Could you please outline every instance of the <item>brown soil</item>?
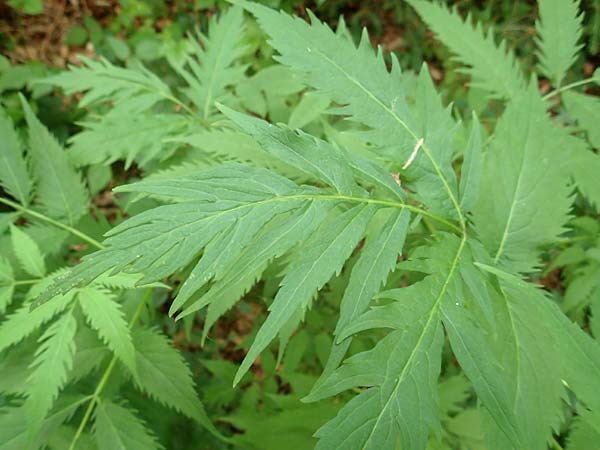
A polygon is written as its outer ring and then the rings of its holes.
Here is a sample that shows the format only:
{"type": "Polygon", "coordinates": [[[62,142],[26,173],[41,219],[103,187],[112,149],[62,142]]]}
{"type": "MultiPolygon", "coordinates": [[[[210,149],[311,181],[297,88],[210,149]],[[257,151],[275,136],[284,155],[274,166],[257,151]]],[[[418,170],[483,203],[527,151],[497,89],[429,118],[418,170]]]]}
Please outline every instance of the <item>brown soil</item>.
{"type": "Polygon", "coordinates": [[[8,36],[14,40],[14,48],[1,48],[2,54],[8,57],[12,63],[21,63],[29,61],[41,61],[52,67],[65,67],[67,63],[76,62],[76,53],[93,53],[93,48],[86,48],[67,46],[64,41],[66,33],[72,25],[81,25],[83,16],[90,16],[101,22],[107,20],[118,8],[117,2],[113,0],[102,0],[98,1],[86,0],[69,1],[53,0],[44,0],[44,10],[42,14],[36,15],[27,15],[20,13],[8,6],[7,2],[0,2],[0,34],[8,36]]]}

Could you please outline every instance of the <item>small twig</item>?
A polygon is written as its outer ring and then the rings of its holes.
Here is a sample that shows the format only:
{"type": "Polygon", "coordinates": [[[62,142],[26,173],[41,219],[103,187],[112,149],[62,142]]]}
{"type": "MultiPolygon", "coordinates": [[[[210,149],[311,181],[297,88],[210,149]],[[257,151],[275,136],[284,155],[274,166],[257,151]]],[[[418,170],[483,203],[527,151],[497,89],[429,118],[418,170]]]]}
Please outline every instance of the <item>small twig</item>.
{"type": "Polygon", "coordinates": [[[554,90],[542,97],[545,101],[556,95],[564,91],[566,91],[576,87],[592,83],[600,83],[600,79],[593,77],[571,83],[561,87],[554,90]]]}
{"type": "Polygon", "coordinates": [[[78,237],[99,249],[104,249],[105,246],[88,235],[68,225],[62,223],[36,211],[30,209],[18,203],[0,197],[0,202],[17,210],[27,215],[31,216],[48,223],[58,228],[65,230],[78,237]]]}

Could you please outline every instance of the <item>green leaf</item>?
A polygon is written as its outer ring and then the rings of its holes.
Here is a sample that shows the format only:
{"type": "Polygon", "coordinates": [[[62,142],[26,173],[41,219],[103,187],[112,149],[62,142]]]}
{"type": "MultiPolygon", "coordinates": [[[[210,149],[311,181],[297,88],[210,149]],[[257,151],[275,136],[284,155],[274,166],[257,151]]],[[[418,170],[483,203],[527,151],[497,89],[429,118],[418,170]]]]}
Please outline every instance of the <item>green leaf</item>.
{"type": "Polygon", "coordinates": [[[545,113],[546,105],[541,101],[536,84],[532,84],[526,93],[512,100],[498,123],[491,146],[486,155],[479,198],[473,210],[475,227],[482,242],[493,256],[494,262],[518,272],[529,272],[538,265],[538,252],[541,245],[554,241],[564,230],[572,200],[565,169],[569,156],[569,148],[563,148],[564,139],[560,129],[553,124],[545,113]]]}
{"type": "Polygon", "coordinates": [[[46,273],[46,268],[43,255],[34,240],[26,233],[14,225],[10,225],[11,239],[14,251],[17,258],[23,269],[32,276],[42,278],[46,273]]]}
{"type": "Polygon", "coordinates": [[[189,40],[192,52],[186,60],[183,66],[175,66],[175,68],[190,86],[190,90],[186,94],[198,108],[204,120],[209,120],[215,111],[215,102],[227,102],[228,95],[227,88],[236,85],[244,78],[245,66],[238,63],[245,50],[242,41],[245,29],[242,9],[234,6],[225,11],[220,17],[209,22],[208,36],[204,37],[198,33],[198,38],[202,40],[202,46],[191,36],[189,40]]]}
{"type": "MultiPolygon", "coordinates": [[[[215,305],[217,297],[228,304],[232,301],[236,301],[253,284],[265,267],[269,260],[283,253],[308,235],[307,231],[314,230],[324,219],[326,209],[318,206],[305,208],[277,223],[279,226],[267,228],[260,240],[253,242],[251,246],[245,247],[237,244],[241,242],[245,245],[250,238],[255,239],[256,225],[264,225],[263,221],[250,216],[258,224],[243,220],[238,221],[240,233],[224,234],[208,246],[205,254],[183,285],[178,295],[170,309],[171,313],[178,309],[195,292],[205,283],[212,271],[206,260],[213,261],[219,264],[218,270],[215,274],[215,283],[203,297],[188,307],[179,317],[186,315],[206,305],[206,301],[210,301],[211,305],[215,305]],[[239,289],[239,294],[228,301],[221,296],[239,289]],[[241,270],[235,270],[236,277],[232,275],[230,268],[234,261],[241,270]],[[295,230],[298,234],[293,237],[290,233],[290,229],[295,230]],[[241,230],[244,230],[244,241],[240,241],[241,230]],[[287,236],[287,241],[282,242],[283,236],[287,236]],[[220,256],[225,254],[225,260],[220,256]],[[301,225],[305,229],[298,229],[301,225]]],[[[211,310],[207,319],[205,331],[213,324],[211,317],[215,310],[211,310]]],[[[223,305],[218,305],[219,311],[224,312],[223,305]]],[[[268,214],[261,219],[270,219],[268,214]]]]}
{"type": "Polygon", "coordinates": [[[349,40],[342,36],[337,35],[327,26],[312,15],[310,25],[302,19],[274,11],[258,4],[247,2],[238,2],[256,16],[261,27],[271,38],[269,42],[280,54],[278,61],[292,68],[295,72],[303,75],[307,83],[339,105],[346,105],[336,110],[341,114],[349,116],[354,120],[371,128],[367,137],[384,148],[396,159],[406,161],[420,136],[416,136],[414,121],[407,106],[397,59],[392,54],[392,72],[388,72],[384,62],[382,52],[374,53],[367,35],[364,35],[358,48],[349,40]]]}
{"type": "Polygon", "coordinates": [[[579,13],[580,0],[538,0],[539,14],[539,19],[536,23],[537,43],[539,50],[539,69],[541,73],[550,79],[554,86],[560,86],[568,70],[574,63],[583,44],[578,44],[583,32],[583,13],[579,13]]]}
{"type": "MultiPolygon", "coordinates": [[[[58,278],[51,288],[38,297],[36,304],[42,303],[52,296],[90,282],[107,271],[145,274],[138,284],[142,284],[162,279],[191,262],[203,248],[207,247],[214,239],[220,240],[225,246],[237,229],[241,234],[239,239],[252,244],[235,223],[242,220],[263,222],[266,218],[289,213],[305,207],[315,202],[321,202],[332,206],[342,201],[351,204],[369,204],[371,200],[364,197],[331,194],[328,190],[298,185],[287,179],[267,170],[244,167],[238,164],[229,163],[208,171],[200,172],[196,176],[171,180],[146,181],[118,189],[120,191],[137,192],[160,196],[180,203],[164,205],[144,212],[124,222],[110,231],[106,242],[107,248],[87,257],[67,274],[58,278]]],[[[386,201],[382,203],[372,200],[377,205],[388,205],[386,201]]],[[[236,252],[240,249],[231,248],[236,252]]]]}
{"type": "Polygon", "coordinates": [[[132,341],[131,334],[123,315],[120,304],[116,302],[115,296],[102,289],[88,287],[80,290],[78,294],[79,303],[84,313],[92,327],[97,330],[101,338],[114,353],[125,365],[135,377],[137,373],[135,362],[135,352],[132,341]]]}
{"type": "Polygon", "coordinates": [[[454,237],[444,236],[433,248],[423,249],[415,254],[416,259],[405,267],[412,268],[428,267],[434,272],[423,280],[405,288],[383,292],[380,297],[393,300],[385,306],[372,309],[351,321],[347,320],[345,328],[339,333],[341,338],[366,330],[383,327],[393,329],[371,350],[354,355],[315,388],[311,396],[313,400],[336,394],[344,390],[356,387],[369,387],[343,407],[335,418],[316,433],[320,439],[317,449],[396,449],[398,441],[402,448],[424,449],[430,429],[440,432],[437,401],[437,380],[440,372],[443,331],[441,324],[439,306],[454,296],[455,276],[459,257],[463,251],[464,242],[459,243],[454,237]]]}
{"type": "Polygon", "coordinates": [[[63,311],[74,298],[74,293],[65,294],[53,298],[36,309],[31,310],[30,304],[27,303],[5,319],[0,326],[0,352],[10,346],[18,343],[23,339],[39,329],[39,327],[50,320],[57,314],[63,311]]]}
{"type": "Polygon", "coordinates": [[[339,272],[362,237],[369,222],[375,211],[375,207],[359,205],[352,208],[339,216],[318,231],[305,245],[305,251],[290,265],[284,278],[281,283],[281,287],[269,309],[270,313],[266,320],[258,332],[254,341],[239,369],[234,380],[234,385],[238,383],[259,355],[275,337],[285,322],[298,310],[302,311],[307,308],[313,296],[331,277],[335,273],[339,272]]]}
{"type": "MultiPolygon", "coordinates": [[[[569,387],[585,405],[591,409],[597,417],[600,412],[600,364],[600,344],[564,315],[555,304],[545,301],[544,305],[546,310],[541,323],[547,323],[554,332],[555,336],[556,350],[560,356],[562,367],[563,378],[569,387]]],[[[600,421],[595,422],[600,427],[600,421]]],[[[538,297],[542,296],[538,292],[538,297]]]]}
{"type": "Polygon", "coordinates": [[[29,154],[31,158],[37,186],[37,201],[42,207],[44,212],[55,219],[64,219],[70,225],[75,225],[80,218],[87,212],[88,194],[79,174],[71,167],[65,152],[56,140],[41,123],[36,117],[23,97],[20,98],[24,109],[29,131],[29,154]]]}
{"type": "Polygon", "coordinates": [[[174,409],[195,420],[216,436],[221,436],[206,414],[205,410],[196,393],[191,373],[180,354],[170,343],[165,336],[152,329],[137,329],[133,334],[133,340],[136,353],[136,365],[139,377],[137,386],[157,401],[174,409]]]}
{"type": "MultiPolygon", "coordinates": [[[[529,382],[547,388],[544,392],[546,398],[542,407],[538,402],[537,417],[532,420],[557,420],[562,414],[556,392],[552,393],[547,390],[549,383],[560,384],[560,393],[564,382],[588,408],[595,412],[600,411],[600,382],[600,344],[592,338],[563,314],[555,303],[546,298],[534,285],[526,283],[517,277],[490,266],[477,264],[481,268],[497,276],[501,281],[502,291],[508,299],[514,312],[524,311],[521,316],[529,313],[538,318],[536,325],[532,327],[529,319],[521,325],[524,333],[533,335],[532,339],[538,340],[539,345],[534,355],[528,355],[531,360],[526,364],[539,364],[545,368],[543,380],[530,380],[529,382]],[[551,343],[550,347],[542,344],[547,341],[551,343]],[[548,370],[549,365],[555,366],[548,370]]],[[[521,431],[529,439],[535,439],[535,435],[531,435],[530,424],[521,431]]],[[[528,395],[529,391],[521,391],[519,383],[516,387],[517,392],[516,401],[523,395],[528,395]]],[[[520,345],[514,355],[518,356],[523,353],[520,345]]],[[[523,375],[536,378],[537,371],[523,375]]],[[[516,337],[519,329],[515,327],[512,331],[516,337]]],[[[519,406],[516,402],[514,410],[518,412],[519,406]]],[[[523,402],[520,407],[526,407],[527,403],[523,402]]],[[[500,337],[500,346],[504,338],[500,337]]]]}
{"type": "Polygon", "coordinates": [[[387,69],[381,49],[374,53],[367,34],[364,33],[358,48],[343,36],[337,35],[328,27],[311,14],[311,24],[283,13],[278,13],[265,7],[250,2],[238,2],[255,15],[260,25],[271,37],[270,43],[281,55],[277,59],[305,78],[307,83],[325,96],[342,106],[333,111],[369,128],[363,134],[368,141],[374,144],[374,151],[392,164],[404,161],[404,168],[412,190],[416,191],[431,210],[451,216],[455,214],[456,180],[451,167],[453,123],[448,109],[443,108],[426,69],[422,70],[419,79],[416,114],[409,110],[398,61],[392,54],[392,72],[387,69]]]}
{"type": "Polygon", "coordinates": [[[74,339],[77,325],[74,317],[69,311],[55,321],[44,333],[40,339],[40,345],[36,352],[36,356],[32,366],[33,371],[28,380],[27,395],[24,407],[28,415],[28,419],[31,429],[38,430],[47,414],[51,409],[60,391],[66,384],[68,374],[72,367],[75,346],[74,339]]]}
{"type": "Polygon", "coordinates": [[[285,163],[307,173],[316,179],[334,188],[341,194],[352,194],[357,188],[352,172],[341,153],[328,143],[304,133],[299,130],[295,132],[282,125],[275,127],[271,124],[256,118],[236,112],[228,108],[221,106],[220,110],[247,133],[253,136],[264,149],[285,163]]]}
{"type": "Polygon", "coordinates": [[[443,341],[443,331],[436,315],[429,321],[415,323],[401,331],[392,333],[378,342],[373,350],[352,357],[331,377],[331,383],[337,382],[336,391],[357,386],[369,386],[369,388],[346,404],[335,418],[319,430],[316,435],[320,439],[316,449],[395,449],[398,436],[403,448],[424,449],[430,427],[439,428],[436,399],[437,381],[440,369],[441,345],[443,341]]]}
{"type": "MultiPolygon", "coordinates": [[[[551,440],[553,431],[557,430],[562,420],[562,399],[565,395],[562,379],[561,359],[565,357],[556,351],[560,345],[557,341],[560,337],[545,321],[541,320],[544,316],[544,305],[549,301],[536,293],[531,285],[526,289],[505,283],[501,283],[500,300],[503,304],[498,320],[498,331],[497,354],[501,355],[499,361],[504,370],[500,372],[510,389],[511,407],[518,421],[520,435],[523,448],[545,450],[551,440]],[[530,317],[536,317],[540,320],[531,321],[530,317]]],[[[495,443],[496,448],[508,448],[513,438],[493,429],[486,432],[488,440],[495,443]]]]}
{"type": "Polygon", "coordinates": [[[469,16],[464,22],[456,10],[451,11],[445,6],[433,2],[418,0],[408,0],[431,29],[435,32],[437,37],[456,55],[456,59],[467,67],[464,71],[472,77],[472,87],[482,89],[489,92],[492,97],[508,99],[514,97],[522,92],[524,87],[523,77],[519,66],[512,52],[506,49],[505,41],[497,46],[492,32],[483,32],[481,23],[473,27],[469,16]]]}
{"type": "Polygon", "coordinates": [[[51,438],[62,423],[68,420],[83,403],[89,399],[86,397],[78,395],[62,395],[58,399],[54,408],[48,415],[33,440],[33,444],[28,440],[30,437],[30,430],[28,422],[28,412],[22,407],[3,408],[0,412],[0,440],[3,450],[22,450],[30,444],[29,448],[39,448],[48,443],[51,438]]]}
{"type": "Polygon", "coordinates": [[[500,364],[492,350],[492,344],[485,332],[477,323],[474,317],[467,312],[456,307],[456,305],[451,304],[446,308],[442,308],[444,325],[453,351],[465,374],[472,384],[485,409],[493,419],[497,427],[508,437],[512,439],[512,445],[518,448],[524,448],[518,429],[518,423],[511,409],[511,404],[508,387],[500,374],[500,364]]]}
{"type": "MultiPolygon", "coordinates": [[[[389,275],[395,268],[398,257],[402,252],[410,215],[407,211],[392,211],[385,225],[372,236],[368,237],[357,262],[353,268],[341,302],[340,311],[340,317],[336,326],[336,335],[365,311],[373,297],[377,294],[389,275]]],[[[330,353],[326,367],[319,381],[323,382],[332,370],[336,368],[344,357],[352,339],[347,339],[335,344],[330,353]]],[[[310,395],[303,400],[310,401],[310,395]]]]}
{"type": "Polygon", "coordinates": [[[293,129],[302,128],[319,118],[323,114],[325,113],[331,102],[328,98],[313,92],[308,92],[303,94],[301,99],[297,106],[293,109],[288,122],[288,126],[293,129]]]}
{"type": "Polygon", "coordinates": [[[133,114],[126,110],[113,110],[97,120],[89,120],[79,123],[84,129],[70,139],[71,146],[69,150],[71,161],[78,166],[100,164],[108,165],[118,160],[124,160],[127,168],[136,160],[141,166],[156,158],[165,158],[175,150],[177,145],[173,143],[165,143],[166,140],[185,132],[188,123],[183,116],[174,114],[133,114]]]}
{"type": "Polygon", "coordinates": [[[208,332],[217,319],[222,315],[245,293],[250,289],[259,278],[271,260],[281,256],[303,241],[314,232],[325,219],[328,209],[327,205],[314,203],[309,206],[298,211],[291,217],[283,217],[274,222],[259,235],[253,245],[245,249],[238,260],[218,282],[214,283],[208,291],[197,301],[193,303],[183,311],[180,317],[196,311],[205,305],[209,303],[204,329],[203,338],[205,338],[208,332]]]}
{"type": "Polygon", "coordinates": [[[437,92],[428,70],[428,66],[423,63],[418,79],[415,100],[417,134],[423,138],[421,147],[417,144],[403,166],[402,176],[407,178],[406,187],[416,192],[414,196],[431,211],[446,217],[456,218],[458,207],[458,188],[455,172],[452,166],[453,150],[452,142],[455,134],[458,129],[452,118],[450,108],[443,106],[441,98],[437,92]]]}
{"type": "Polygon", "coordinates": [[[22,205],[27,206],[30,202],[33,188],[31,179],[25,158],[23,154],[23,146],[12,121],[3,108],[0,107],[0,139],[2,143],[0,154],[0,184],[6,192],[19,201],[22,205]]]}
{"type": "MultiPolygon", "coordinates": [[[[105,41],[114,54],[119,60],[124,61],[130,56],[130,49],[127,43],[120,39],[111,35],[107,35],[105,38],[105,41]]],[[[104,35],[104,33],[101,28],[102,35],[104,35]]]]}
{"type": "Polygon", "coordinates": [[[135,410],[120,405],[107,400],[102,399],[97,404],[95,411],[94,434],[98,450],[154,450],[163,449],[162,445],[158,443],[154,435],[146,427],[142,420],[137,417],[135,410]]]}
{"type": "Polygon", "coordinates": [[[82,62],[83,66],[71,66],[68,70],[47,78],[43,82],[62,88],[66,94],[73,94],[79,92],[85,92],[79,103],[80,108],[102,102],[109,101],[119,108],[129,111],[138,113],[147,109],[162,100],[170,100],[174,98],[170,88],[157,76],[144,67],[141,63],[134,64],[131,68],[122,68],[114,65],[107,60],[102,58],[98,61],[92,60],[80,54],[79,58],[82,62]]]}

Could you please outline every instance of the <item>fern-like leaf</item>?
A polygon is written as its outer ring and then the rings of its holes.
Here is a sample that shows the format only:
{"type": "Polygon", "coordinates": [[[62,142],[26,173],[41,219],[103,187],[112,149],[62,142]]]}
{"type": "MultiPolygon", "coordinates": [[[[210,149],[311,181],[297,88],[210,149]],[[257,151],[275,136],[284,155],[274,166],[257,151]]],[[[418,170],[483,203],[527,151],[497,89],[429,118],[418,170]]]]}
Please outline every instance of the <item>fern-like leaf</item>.
{"type": "Polygon", "coordinates": [[[457,211],[449,197],[456,197],[456,180],[450,164],[453,124],[449,111],[443,108],[426,69],[421,71],[416,107],[413,112],[408,106],[398,61],[392,56],[392,68],[390,73],[386,67],[381,49],[375,53],[365,32],[358,47],[342,36],[337,35],[327,26],[311,14],[311,24],[299,19],[253,3],[239,2],[255,15],[261,26],[271,37],[270,43],[280,54],[278,60],[304,76],[309,85],[342,106],[333,111],[338,114],[347,115],[351,119],[370,128],[365,134],[366,139],[375,144],[375,151],[385,157],[390,165],[405,162],[401,169],[407,178],[407,187],[417,192],[430,209],[436,213],[452,217],[457,211]]]}
{"type": "MultiPolygon", "coordinates": [[[[388,219],[382,228],[378,229],[378,233],[368,237],[365,245],[358,260],[353,269],[340,306],[340,317],[336,327],[336,335],[351,323],[366,310],[372,298],[378,293],[381,286],[386,280],[390,272],[395,269],[397,259],[402,250],[408,228],[409,214],[405,211],[392,211],[388,219]]],[[[332,349],[324,372],[320,380],[325,380],[332,369],[336,368],[344,357],[352,339],[347,339],[339,343],[336,343],[332,349]]],[[[310,396],[304,400],[311,400],[310,396]]]]}
{"type": "Polygon", "coordinates": [[[23,154],[23,146],[11,120],[3,108],[0,107],[0,139],[3,144],[0,153],[0,185],[4,188],[6,192],[12,196],[25,206],[29,204],[31,200],[33,189],[33,184],[29,172],[26,160],[23,154]]]}
{"type": "Polygon", "coordinates": [[[276,336],[282,325],[292,318],[294,314],[307,308],[313,296],[336,272],[338,274],[363,235],[375,211],[374,207],[360,205],[354,207],[337,217],[323,229],[318,231],[306,244],[306,250],[291,265],[281,283],[281,287],[269,309],[270,313],[267,319],[259,331],[252,345],[240,367],[234,379],[234,385],[238,383],[257,357],[276,336]]]}
{"type": "Polygon", "coordinates": [[[131,372],[136,377],[137,373],[135,362],[135,353],[130,332],[126,322],[123,317],[123,313],[120,306],[112,295],[105,291],[95,288],[88,287],[79,291],[78,295],[79,303],[83,311],[93,328],[97,330],[99,334],[106,344],[131,372]]]}
{"type": "Polygon", "coordinates": [[[511,98],[522,91],[524,87],[523,76],[512,52],[507,50],[504,42],[497,46],[494,39],[493,33],[483,31],[481,23],[474,27],[470,24],[471,18],[463,20],[456,10],[451,11],[445,6],[432,2],[421,0],[408,0],[441,41],[455,54],[458,61],[467,66],[465,72],[472,77],[472,86],[485,90],[494,98],[511,98]]]}
{"type": "Polygon", "coordinates": [[[191,36],[189,40],[193,51],[188,57],[183,66],[174,67],[186,81],[190,87],[187,94],[198,109],[203,119],[208,121],[215,112],[215,102],[226,102],[227,87],[236,85],[244,78],[245,66],[238,63],[245,50],[241,42],[244,35],[244,24],[242,8],[232,6],[217,19],[209,21],[208,37],[198,34],[197,38],[202,40],[202,46],[191,36]]]}
{"type": "MultiPolygon", "coordinates": [[[[543,438],[549,441],[551,428],[556,428],[562,416],[560,397],[564,394],[563,381],[594,414],[588,417],[598,417],[597,413],[600,409],[600,397],[596,384],[588,381],[598,379],[600,372],[600,345],[564,315],[554,303],[545,297],[542,291],[512,275],[491,266],[478,264],[484,270],[497,276],[500,281],[500,293],[511,317],[507,320],[510,329],[505,336],[499,336],[500,354],[507,355],[503,340],[508,339],[513,341],[514,351],[510,353],[512,358],[521,358],[522,362],[503,360],[508,370],[506,379],[518,383],[513,388],[513,409],[518,414],[523,414],[537,402],[536,414],[527,416],[527,422],[521,429],[522,441],[532,448],[546,448],[543,438]],[[552,342],[550,346],[529,343],[515,346],[520,334],[523,338],[541,343],[552,342]],[[544,367],[544,376],[541,380],[537,371],[525,370],[529,364],[544,367]],[[533,328],[527,318],[533,315],[539,319],[533,328]],[[530,354],[525,354],[527,348],[537,348],[530,354]],[[530,395],[537,396],[536,398],[525,398],[530,395]],[[532,433],[531,429],[537,429],[537,433],[532,433]],[[522,374],[515,373],[515,369],[522,374]]],[[[595,421],[594,426],[600,426],[600,422],[595,421]]]]}
{"type": "MultiPolygon", "coordinates": [[[[382,207],[391,206],[406,207],[401,203],[380,202],[361,196],[331,194],[329,190],[297,185],[291,181],[264,169],[254,169],[235,164],[227,164],[192,177],[175,180],[148,181],[121,188],[121,191],[139,192],[161,196],[177,203],[162,206],[145,212],[114,228],[106,242],[109,247],[88,257],[68,274],[57,279],[54,287],[38,297],[37,304],[41,303],[60,292],[66,292],[76,286],[88,283],[110,270],[145,274],[138,284],[158,280],[185,266],[206,246],[226,244],[228,239],[248,226],[257,231],[274,217],[301,209],[315,202],[321,203],[332,207],[341,202],[351,204],[374,204],[382,207]],[[235,225],[239,221],[245,225],[241,229],[235,225]]],[[[215,272],[203,275],[206,281],[213,276],[219,276],[225,265],[215,266],[215,272]]],[[[198,262],[204,267],[210,266],[229,254],[221,255],[210,252],[219,260],[198,262]]],[[[248,237],[242,233],[238,239],[249,243],[248,237]]],[[[239,249],[230,248],[234,255],[239,255],[239,249]]],[[[190,279],[189,284],[196,284],[195,279],[190,279]]]]}
{"type": "MultiPolygon", "coordinates": [[[[519,421],[520,435],[524,448],[544,450],[562,421],[561,401],[565,394],[562,382],[561,355],[557,352],[558,346],[556,333],[543,320],[531,321],[531,317],[543,318],[545,314],[544,308],[548,300],[532,294],[533,288],[521,288],[502,282],[500,293],[501,311],[498,318],[499,334],[497,354],[501,355],[500,362],[504,369],[501,374],[510,389],[511,406],[519,421]]],[[[509,448],[511,437],[506,435],[494,426],[487,434],[488,441],[493,442],[494,448],[509,448]]]]}
{"type": "Polygon", "coordinates": [[[546,108],[539,95],[536,84],[532,83],[526,94],[512,100],[498,123],[491,149],[487,152],[479,199],[473,210],[475,226],[482,241],[494,257],[494,262],[509,266],[513,271],[528,272],[538,265],[537,254],[540,245],[551,242],[564,230],[572,200],[565,171],[566,164],[562,161],[569,158],[569,148],[563,148],[564,140],[560,131],[550,120],[545,113],[546,108]],[[561,159],[557,159],[556,154],[562,154],[561,159]]]}
{"type": "Polygon", "coordinates": [[[31,312],[31,304],[27,303],[6,318],[2,323],[0,327],[0,352],[12,345],[16,344],[37,330],[42,325],[50,320],[65,309],[74,298],[74,293],[69,293],[64,295],[60,295],[50,300],[31,312]]]}
{"type": "Polygon", "coordinates": [[[172,346],[164,335],[153,329],[138,329],[133,334],[133,340],[136,353],[136,365],[139,375],[137,386],[159,402],[172,408],[195,420],[216,436],[221,436],[206,414],[204,407],[197,397],[191,373],[180,354],[172,346]]]}
{"type": "Polygon", "coordinates": [[[0,409],[0,443],[2,443],[2,450],[22,450],[28,447],[34,449],[41,448],[56,431],[59,426],[73,416],[75,412],[88,398],[77,395],[61,395],[57,401],[55,406],[44,420],[36,435],[31,438],[28,412],[22,407],[16,407],[0,409]]]}
{"type": "Polygon", "coordinates": [[[454,301],[456,287],[459,282],[458,271],[458,261],[464,250],[464,242],[446,234],[422,255],[426,260],[426,265],[415,260],[414,267],[420,270],[429,270],[420,267],[428,267],[434,272],[422,281],[405,288],[382,293],[379,297],[393,300],[386,306],[372,309],[346,323],[338,333],[339,339],[344,339],[353,334],[373,328],[387,328],[393,330],[371,350],[353,356],[315,388],[309,399],[315,400],[358,386],[369,387],[341,409],[339,415],[316,433],[320,440],[317,448],[327,448],[394,449],[399,441],[403,448],[424,449],[430,428],[439,432],[439,425],[437,409],[437,380],[440,371],[443,334],[440,311],[440,305],[454,301]]]}
{"type": "Polygon", "coordinates": [[[579,13],[579,0],[538,0],[539,16],[536,26],[539,63],[539,68],[542,74],[549,78],[554,86],[560,86],[568,70],[572,66],[576,59],[579,51],[583,45],[578,43],[581,38],[583,30],[582,24],[583,20],[583,13],[579,13]]]}
{"type": "Polygon", "coordinates": [[[65,152],[56,140],[35,116],[24,98],[21,98],[28,126],[29,136],[29,154],[31,158],[37,186],[37,201],[48,215],[57,219],[63,219],[70,225],[75,225],[87,209],[88,195],[79,174],[75,171],[68,160],[65,152]]]}
{"type": "Polygon", "coordinates": [[[196,311],[209,304],[204,328],[204,338],[218,318],[224,314],[241,296],[249,290],[259,278],[270,261],[283,255],[299,243],[306,240],[324,220],[329,209],[326,205],[315,203],[294,213],[292,217],[282,217],[272,221],[256,239],[252,246],[244,249],[238,260],[201,298],[190,304],[178,317],[183,317],[196,311]]]}
{"type": "Polygon", "coordinates": [[[72,137],[69,141],[71,145],[69,151],[72,162],[79,166],[98,164],[110,164],[118,160],[125,160],[126,167],[130,166],[133,161],[137,161],[142,166],[157,158],[166,158],[172,154],[178,145],[165,142],[174,136],[185,132],[189,123],[183,116],[175,114],[133,114],[129,111],[114,110],[104,115],[100,120],[89,120],[79,123],[85,129],[72,137]]]}
{"type": "Polygon", "coordinates": [[[121,107],[128,111],[138,113],[146,110],[161,100],[172,100],[174,96],[169,87],[158,77],[139,63],[131,68],[122,68],[114,65],[105,59],[95,61],[80,55],[79,57],[83,63],[82,67],[72,66],[68,70],[47,78],[44,82],[60,87],[68,94],[85,92],[78,105],[84,107],[107,101],[114,102],[116,107],[121,107]]]}
{"type": "Polygon", "coordinates": [[[32,430],[38,430],[46,415],[50,411],[59,392],[64,386],[67,380],[68,373],[71,369],[75,350],[74,340],[77,324],[70,310],[54,322],[45,332],[40,339],[41,344],[37,350],[35,359],[32,365],[33,372],[28,380],[27,397],[24,406],[28,414],[28,419],[32,430]]]}
{"type": "Polygon", "coordinates": [[[13,225],[10,226],[12,244],[16,256],[23,269],[29,274],[34,277],[42,278],[46,273],[46,268],[44,258],[39,248],[33,239],[26,233],[19,228],[13,225]]]}

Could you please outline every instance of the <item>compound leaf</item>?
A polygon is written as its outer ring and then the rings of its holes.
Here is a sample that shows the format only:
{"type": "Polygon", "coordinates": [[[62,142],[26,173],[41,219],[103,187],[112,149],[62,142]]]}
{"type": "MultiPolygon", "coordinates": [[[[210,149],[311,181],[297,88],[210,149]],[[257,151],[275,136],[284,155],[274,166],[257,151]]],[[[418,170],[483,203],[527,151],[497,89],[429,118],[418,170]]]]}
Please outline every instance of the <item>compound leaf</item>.
{"type": "Polygon", "coordinates": [[[513,97],[524,89],[523,76],[512,51],[506,49],[505,41],[498,46],[495,42],[493,33],[489,32],[485,33],[480,23],[473,27],[469,16],[464,22],[456,10],[451,11],[445,6],[432,2],[420,0],[408,0],[441,41],[455,54],[458,61],[467,66],[465,72],[472,77],[472,86],[489,92],[492,97],[508,99],[513,97]]]}

